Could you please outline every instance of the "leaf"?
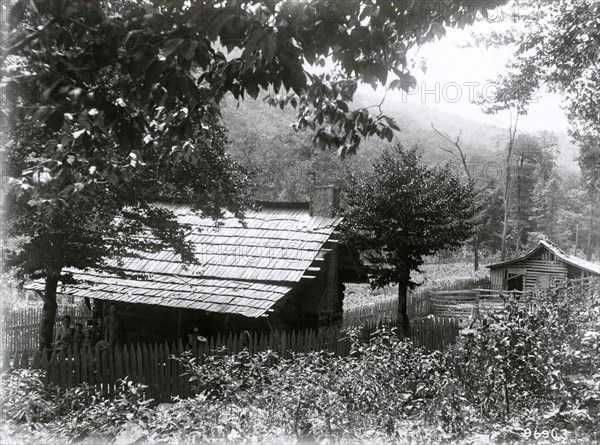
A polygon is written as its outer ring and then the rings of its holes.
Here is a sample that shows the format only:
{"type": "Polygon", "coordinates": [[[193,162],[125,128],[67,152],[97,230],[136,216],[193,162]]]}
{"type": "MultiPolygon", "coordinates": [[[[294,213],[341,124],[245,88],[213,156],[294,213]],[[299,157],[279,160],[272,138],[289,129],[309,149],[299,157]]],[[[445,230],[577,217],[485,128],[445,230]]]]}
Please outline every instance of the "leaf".
{"type": "Polygon", "coordinates": [[[402,74],[400,78],[400,85],[403,90],[407,93],[413,91],[411,90],[417,87],[417,79],[413,76],[409,74],[402,74]]]}
{"type": "Polygon", "coordinates": [[[73,132],[73,138],[76,140],[83,135],[86,131],[85,129],[83,129],[73,132]]]}
{"type": "Polygon", "coordinates": [[[245,88],[248,93],[254,99],[256,99],[259,93],[259,89],[257,85],[254,83],[250,83],[246,85],[245,84],[245,88]]]}
{"type": "Polygon", "coordinates": [[[227,22],[228,16],[224,13],[220,13],[211,21],[207,28],[206,33],[207,38],[211,41],[216,41],[220,33],[223,26],[227,22]]]}
{"type": "Polygon", "coordinates": [[[47,117],[45,122],[47,126],[51,129],[55,131],[58,131],[62,126],[64,122],[64,114],[60,111],[59,110],[55,110],[47,117]]]}
{"type": "MultiPolygon", "coordinates": [[[[439,39],[440,39],[446,35],[446,30],[442,24],[440,23],[435,22],[431,24],[431,29],[435,36],[439,39]]],[[[461,28],[464,27],[464,23],[461,27],[461,28]]]]}
{"type": "Polygon", "coordinates": [[[167,58],[179,49],[179,47],[183,44],[184,40],[179,38],[175,38],[177,39],[171,39],[166,41],[164,45],[161,48],[160,53],[163,57],[167,58]]]}
{"type": "Polygon", "coordinates": [[[268,33],[266,37],[262,39],[262,43],[261,48],[263,55],[267,63],[270,63],[273,59],[274,55],[276,52],[276,36],[272,33],[268,33]]]}
{"type": "Polygon", "coordinates": [[[126,445],[131,444],[136,442],[143,437],[146,433],[144,429],[138,424],[129,420],[123,427],[119,434],[115,438],[113,443],[121,445],[126,445]]]}
{"type": "Polygon", "coordinates": [[[181,52],[182,56],[187,60],[191,60],[193,58],[195,51],[197,47],[197,42],[193,41],[189,42],[186,42],[181,52]]]}

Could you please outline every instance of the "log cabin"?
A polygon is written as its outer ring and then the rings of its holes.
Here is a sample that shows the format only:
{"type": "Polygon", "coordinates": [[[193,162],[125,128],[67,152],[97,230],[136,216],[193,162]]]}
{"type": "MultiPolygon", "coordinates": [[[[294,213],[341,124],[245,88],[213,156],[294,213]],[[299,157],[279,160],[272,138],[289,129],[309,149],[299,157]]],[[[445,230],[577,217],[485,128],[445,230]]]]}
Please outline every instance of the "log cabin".
{"type": "Polygon", "coordinates": [[[491,289],[496,290],[536,291],[549,289],[556,280],[583,278],[594,276],[600,276],[600,265],[591,262],[566,253],[552,243],[546,240],[540,240],[537,246],[526,254],[520,257],[493,264],[487,266],[490,270],[490,279],[491,289]]]}
{"type": "MultiPolygon", "coordinates": [[[[344,282],[366,282],[367,278],[356,252],[339,242],[339,190],[332,186],[314,187],[310,202],[259,202],[257,210],[246,212],[243,223],[230,213],[217,223],[192,211],[189,205],[170,202],[155,203],[174,212],[179,222],[190,226],[186,236],[194,245],[197,264],[184,263],[172,249],[154,253],[139,252],[111,266],[121,269],[117,274],[97,269],[83,270],[69,269],[76,283],[63,285],[60,290],[63,294],[90,299],[101,314],[107,314],[110,304],[116,304],[119,317],[124,325],[126,342],[186,339],[193,329],[204,337],[215,333],[249,330],[257,331],[312,328],[342,324],[344,282]]],[[[43,282],[34,282],[28,288],[43,292],[43,282]]]]}

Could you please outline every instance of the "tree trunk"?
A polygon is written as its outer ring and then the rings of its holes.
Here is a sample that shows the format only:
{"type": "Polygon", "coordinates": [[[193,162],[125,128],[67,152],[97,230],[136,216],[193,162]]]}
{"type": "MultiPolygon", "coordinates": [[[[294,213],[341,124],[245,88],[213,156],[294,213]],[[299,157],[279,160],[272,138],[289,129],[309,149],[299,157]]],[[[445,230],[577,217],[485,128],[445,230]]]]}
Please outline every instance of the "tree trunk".
{"type": "Polygon", "coordinates": [[[522,172],[524,160],[523,152],[520,157],[520,164],[517,169],[517,189],[516,194],[517,204],[516,208],[517,212],[516,219],[516,255],[518,256],[521,250],[521,238],[522,234],[521,213],[522,199],[521,192],[522,172]]]}
{"type": "Polygon", "coordinates": [[[586,260],[591,262],[592,258],[592,242],[593,220],[593,203],[590,204],[589,219],[588,232],[586,249],[586,260]]]}
{"type": "Polygon", "coordinates": [[[549,220],[550,218],[549,231],[548,229],[550,239],[553,240],[554,238],[554,229],[555,223],[554,223],[556,215],[556,197],[558,192],[558,188],[553,187],[551,188],[550,211],[550,215],[549,220]]]}
{"type": "Polygon", "coordinates": [[[407,301],[408,285],[410,278],[410,270],[401,271],[401,279],[398,283],[398,302],[397,325],[399,333],[404,337],[408,338],[410,334],[410,326],[409,319],[407,311],[407,301]]]}
{"type": "Polygon", "coordinates": [[[52,273],[47,276],[46,280],[44,293],[42,298],[43,302],[42,317],[40,329],[40,349],[42,350],[46,348],[50,349],[54,338],[54,327],[57,309],[57,289],[60,273],[52,273]]]}
{"type": "Polygon", "coordinates": [[[592,187],[590,191],[589,210],[588,230],[586,247],[585,249],[586,259],[590,261],[592,260],[593,244],[592,246],[593,240],[592,235],[594,232],[595,211],[596,203],[596,193],[594,188],[592,187]]]}
{"type": "Polygon", "coordinates": [[[518,110],[513,127],[512,117],[511,113],[511,124],[509,130],[509,142],[506,163],[504,199],[504,211],[503,226],[501,246],[501,259],[503,262],[506,258],[506,240],[508,232],[509,199],[510,187],[510,162],[515,139],[519,117],[518,110]]]}
{"type": "Polygon", "coordinates": [[[503,226],[501,244],[501,261],[504,261],[506,258],[506,240],[508,232],[508,226],[509,204],[510,176],[510,165],[507,161],[506,179],[505,183],[504,200],[504,209],[503,226]]]}
{"type": "Polygon", "coordinates": [[[479,267],[479,235],[478,231],[477,231],[474,236],[473,241],[473,246],[474,266],[474,271],[478,271],[479,267]]]}

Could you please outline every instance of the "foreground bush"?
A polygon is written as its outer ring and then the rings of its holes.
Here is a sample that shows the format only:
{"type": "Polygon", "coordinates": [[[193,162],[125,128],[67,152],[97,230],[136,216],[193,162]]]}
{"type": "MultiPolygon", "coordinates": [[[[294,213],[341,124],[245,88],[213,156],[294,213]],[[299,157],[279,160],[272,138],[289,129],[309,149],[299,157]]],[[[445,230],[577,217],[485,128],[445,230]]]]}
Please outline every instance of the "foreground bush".
{"type": "Polygon", "coordinates": [[[512,441],[527,438],[554,443],[558,440],[585,443],[595,439],[600,418],[600,305],[598,293],[575,290],[561,290],[547,296],[541,307],[535,310],[525,310],[512,303],[502,313],[484,318],[469,330],[448,351],[430,353],[398,338],[393,329],[380,330],[364,342],[357,331],[347,332],[353,341],[349,357],[336,357],[327,353],[299,354],[287,360],[270,351],[252,355],[246,351],[233,355],[219,354],[209,357],[200,366],[189,356],[180,357],[196,390],[197,397],[157,406],[143,397],[143,387],[126,381],[121,382],[114,400],[109,400],[85,387],[64,391],[42,385],[39,372],[20,370],[4,376],[2,391],[4,425],[2,434],[10,441],[61,443],[65,441],[136,443],[277,442],[315,441],[323,443],[369,442],[446,441],[471,443],[478,440],[512,441]]]}

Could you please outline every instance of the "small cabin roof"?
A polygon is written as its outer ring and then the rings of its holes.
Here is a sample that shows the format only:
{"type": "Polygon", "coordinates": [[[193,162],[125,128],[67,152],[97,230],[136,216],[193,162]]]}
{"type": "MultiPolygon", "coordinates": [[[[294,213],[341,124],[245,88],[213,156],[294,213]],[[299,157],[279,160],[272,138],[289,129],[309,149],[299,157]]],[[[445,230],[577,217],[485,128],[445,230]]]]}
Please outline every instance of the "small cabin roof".
{"type": "Polygon", "coordinates": [[[594,274],[600,275],[600,265],[566,253],[554,244],[546,240],[540,240],[537,246],[531,250],[531,251],[520,257],[492,264],[485,266],[491,269],[501,267],[523,261],[528,259],[541,249],[545,249],[553,253],[557,258],[570,265],[594,274]]]}
{"type": "MultiPolygon", "coordinates": [[[[282,298],[297,286],[314,262],[328,251],[323,249],[326,242],[337,242],[331,238],[343,218],[311,215],[308,204],[289,203],[283,204],[262,202],[258,210],[246,211],[243,222],[227,211],[224,218],[217,221],[198,215],[188,204],[156,203],[175,214],[179,223],[189,226],[186,238],[194,247],[198,264],[184,263],[172,248],[157,252],[137,252],[122,259],[122,265],[115,259],[109,259],[110,266],[121,271],[119,275],[100,269],[79,270],[69,269],[77,283],[63,285],[61,292],[81,297],[194,309],[256,317],[266,314],[282,298]]],[[[26,287],[33,290],[43,290],[43,282],[35,281],[26,287]]]]}

